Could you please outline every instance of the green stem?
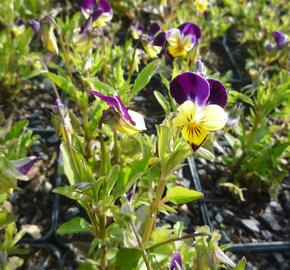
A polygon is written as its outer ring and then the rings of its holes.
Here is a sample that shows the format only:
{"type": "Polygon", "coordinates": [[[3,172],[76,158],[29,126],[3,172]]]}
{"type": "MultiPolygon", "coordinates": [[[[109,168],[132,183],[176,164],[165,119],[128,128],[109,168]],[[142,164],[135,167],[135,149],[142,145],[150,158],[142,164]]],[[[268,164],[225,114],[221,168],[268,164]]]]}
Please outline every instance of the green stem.
{"type": "MultiPolygon", "coordinates": [[[[139,247],[141,251],[142,256],[146,266],[147,270],[151,270],[151,268],[148,260],[146,251],[143,245],[142,240],[133,221],[131,217],[129,215],[129,221],[133,232],[137,241],[139,247]]],[[[127,207],[130,208],[128,201],[127,202],[127,207]]]]}
{"type": "Polygon", "coordinates": [[[163,193],[166,186],[166,180],[163,174],[162,172],[160,178],[156,192],[156,196],[151,206],[151,214],[146,223],[145,228],[142,239],[145,243],[150,239],[152,232],[154,228],[155,223],[159,208],[160,202],[162,198],[163,193]]]}
{"type": "Polygon", "coordinates": [[[116,130],[115,129],[113,133],[114,135],[114,142],[113,155],[113,159],[112,163],[114,164],[118,164],[119,158],[119,148],[118,139],[118,135],[116,130]]]}
{"type": "MultiPolygon", "coordinates": [[[[134,64],[137,50],[137,47],[139,43],[139,39],[138,42],[137,41],[134,47],[132,59],[130,63],[129,74],[128,73],[128,77],[127,81],[129,85],[130,84],[132,75],[133,73],[134,64]]],[[[141,40],[142,35],[140,38],[141,40]]]]}
{"type": "Polygon", "coordinates": [[[168,244],[173,242],[180,241],[192,238],[195,238],[199,236],[211,236],[211,233],[204,232],[200,232],[198,233],[194,233],[186,235],[179,237],[171,238],[162,242],[160,242],[147,248],[147,249],[151,250],[158,247],[168,244]]]}
{"type": "Polygon", "coordinates": [[[74,80],[72,74],[72,69],[70,64],[68,51],[66,47],[63,35],[61,30],[59,26],[55,23],[56,30],[58,34],[61,47],[62,51],[64,55],[64,59],[66,64],[68,74],[72,82],[74,82],[74,80]]]}
{"type": "Polygon", "coordinates": [[[89,117],[88,108],[86,107],[82,110],[83,116],[83,120],[84,130],[86,142],[86,153],[87,159],[89,159],[93,156],[92,149],[92,141],[90,137],[89,126],[89,117]]]}

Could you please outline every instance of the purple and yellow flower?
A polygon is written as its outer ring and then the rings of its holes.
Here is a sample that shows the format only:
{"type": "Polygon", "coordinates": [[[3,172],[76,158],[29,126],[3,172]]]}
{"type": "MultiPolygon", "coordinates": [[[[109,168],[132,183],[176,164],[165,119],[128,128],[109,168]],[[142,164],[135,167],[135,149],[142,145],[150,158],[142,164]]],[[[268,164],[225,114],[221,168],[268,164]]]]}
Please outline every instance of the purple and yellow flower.
{"type": "Polygon", "coordinates": [[[180,105],[177,110],[177,115],[173,120],[173,125],[177,127],[182,127],[182,133],[183,137],[191,146],[193,151],[196,151],[205,141],[210,132],[222,129],[226,125],[228,118],[227,114],[224,109],[223,109],[227,102],[227,93],[225,87],[220,81],[212,79],[206,79],[197,73],[189,72],[184,72],[174,78],[170,84],[170,91],[172,96],[176,101],[180,105]]]}
{"type": "Polygon", "coordinates": [[[137,23],[131,26],[131,32],[133,39],[137,40],[141,37],[144,30],[144,25],[140,23],[137,23]]]}
{"type": "Polygon", "coordinates": [[[40,38],[44,47],[51,52],[57,54],[59,53],[57,42],[56,38],[54,34],[54,28],[55,22],[53,18],[49,17],[45,17],[45,18],[39,21],[35,20],[28,20],[28,25],[32,28],[34,32],[40,35],[40,38]]]}
{"type": "Polygon", "coordinates": [[[80,3],[81,9],[82,7],[82,12],[86,18],[87,19],[81,31],[82,34],[86,33],[87,31],[92,29],[95,27],[101,27],[105,26],[107,22],[111,21],[112,19],[113,14],[112,9],[108,1],[106,0],[99,0],[97,5],[96,1],[88,0],[84,0],[80,3]]]}
{"type": "Polygon", "coordinates": [[[170,265],[170,270],[181,270],[185,269],[183,267],[182,259],[181,256],[179,252],[175,252],[172,257],[170,265]]]}
{"type": "Polygon", "coordinates": [[[276,43],[278,48],[280,49],[284,47],[287,42],[287,36],[283,33],[279,31],[274,31],[273,30],[272,35],[276,43]]]}
{"type": "Polygon", "coordinates": [[[152,23],[150,26],[149,31],[149,35],[144,35],[143,41],[143,45],[144,49],[149,57],[152,58],[156,58],[161,51],[166,41],[166,36],[164,32],[161,29],[160,25],[157,23],[152,23]]]}
{"type": "Polygon", "coordinates": [[[90,91],[90,93],[96,96],[107,103],[111,107],[107,112],[109,115],[109,122],[119,131],[131,136],[136,134],[141,131],[146,130],[144,118],[140,113],[127,109],[121,100],[120,97],[116,95],[112,96],[107,96],[95,91],[90,91]]]}
{"type": "Polygon", "coordinates": [[[189,51],[197,44],[200,42],[201,36],[201,31],[198,25],[188,22],[183,24],[177,28],[173,28],[169,30],[166,34],[166,38],[168,43],[169,43],[168,50],[169,54],[173,57],[183,56],[184,55],[189,51]]]}

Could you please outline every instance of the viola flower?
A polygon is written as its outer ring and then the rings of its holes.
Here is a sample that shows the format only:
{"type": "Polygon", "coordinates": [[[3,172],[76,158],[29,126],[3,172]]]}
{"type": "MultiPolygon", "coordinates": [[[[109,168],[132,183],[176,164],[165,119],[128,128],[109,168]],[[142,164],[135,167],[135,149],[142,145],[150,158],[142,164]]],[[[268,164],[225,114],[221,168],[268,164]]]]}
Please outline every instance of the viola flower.
{"type": "Polygon", "coordinates": [[[145,122],[143,116],[137,112],[127,109],[121,100],[119,96],[116,95],[112,96],[107,96],[95,91],[90,91],[90,93],[96,96],[107,103],[111,107],[107,112],[108,119],[104,119],[109,123],[112,124],[117,130],[131,136],[136,134],[141,131],[146,130],[145,122]]]}
{"type": "Polygon", "coordinates": [[[139,23],[136,24],[131,26],[131,32],[133,39],[138,40],[141,36],[144,30],[144,25],[139,23]]]}
{"type": "Polygon", "coordinates": [[[198,11],[198,12],[203,13],[206,11],[208,5],[208,1],[206,0],[195,0],[194,3],[194,5],[198,11]]]}
{"type": "Polygon", "coordinates": [[[181,270],[185,269],[183,267],[182,259],[181,256],[179,252],[175,252],[172,257],[170,265],[170,270],[181,270]]]}
{"type": "Polygon", "coordinates": [[[168,50],[169,54],[173,57],[183,56],[184,55],[189,51],[197,44],[200,42],[201,36],[201,31],[198,25],[188,22],[183,24],[177,28],[170,29],[166,34],[166,38],[168,43],[169,43],[168,50]]]}
{"type": "Polygon", "coordinates": [[[206,79],[197,73],[189,72],[184,72],[174,78],[170,84],[170,91],[172,96],[180,105],[177,110],[178,111],[177,115],[173,120],[173,125],[177,127],[182,127],[182,134],[184,138],[191,146],[193,151],[196,151],[205,141],[209,133],[209,132],[222,129],[226,125],[228,117],[223,108],[227,102],[227,95],[225,87],[220,81],[212,79],[206,79]]]}
{"type": "Polygon", "coordinates": [[[59,52],[56,38],[54,34],[54,28],[55,22],[53,18],[49,17],[45,17],[45,18],[39,21],[33,20],[28,20],[28,25],[32,28],[34,32],[40,35],[40,38],[42,42],[43,46],[51,52],[57,54],[59,54],[59,52]]]}
{"type": "Polygon", "coordinates": [[[152,23],[150,26],[149,31],[149,35],[144,35],[143,44],[144,49],[149,57],[152,58],[156,58],[161,51],[166,41],[166,37],[165,33],[161,31],[161,28],[159,24],[157,23],[152,23]]]}
{"type": "Polygon", "coordinates": [[[37,167],[38,161],[42,160],[42,158],[40,157],[31,156],[31,157],[22,158],[22,159],[11,161],[12,165],[17,169],[17,171],[23,175],[27,176],[29,179],[34,177],[38,169],[38,165],[37,167]]]}
{"type": "Polygon", "coordinates": [[[272,34],[273,38],[274,38],[278,48],[280,49],[284,47],[287,42],[287,36],[283,33],[279,31],[273,31],[272,34]]]}
{"type": "Polygon", "coordinates": [[[93,29],[95,27],[101,27],[105,26],[107,22],[111,21],[113,16],[112,9],[108,1],[106,0],[99,0],[97,6],[95,2],[96,1],[88,0],[86,1],[81,1],[84,3],[80,6],[82,7],[82,11],[85,16],[87,19],[82,29],[81,28],[81,33],[84,34],[89,30],[93,29]]]}

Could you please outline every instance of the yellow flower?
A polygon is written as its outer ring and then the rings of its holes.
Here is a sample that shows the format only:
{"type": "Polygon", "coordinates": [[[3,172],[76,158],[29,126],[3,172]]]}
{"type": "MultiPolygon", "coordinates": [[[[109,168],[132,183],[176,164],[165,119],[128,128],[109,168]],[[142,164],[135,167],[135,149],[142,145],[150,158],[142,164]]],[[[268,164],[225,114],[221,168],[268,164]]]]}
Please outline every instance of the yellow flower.
{"type": "Polygon", "coordinates": [[[191,145],[194,151],[198,149],[203,143],[208,136],[209,132],[218,130],[222,129],[225,125],[228,119],[227,114],[221,106],[215,104],[211,104],[201,107],[197,106],[193,101],[187,100],[177,108],[178,112],[177,115],[173,120],[173,125],[176,127],[182,127],[182,135],[187,142],[191,145]]]}
{"type": "Polygon", "coordinates": [[[195,0],[194,3],[195,6],[198,11],[198,12],[202,13],[206,11],[208,5],[208,1],[206,0],[195,0]]]}

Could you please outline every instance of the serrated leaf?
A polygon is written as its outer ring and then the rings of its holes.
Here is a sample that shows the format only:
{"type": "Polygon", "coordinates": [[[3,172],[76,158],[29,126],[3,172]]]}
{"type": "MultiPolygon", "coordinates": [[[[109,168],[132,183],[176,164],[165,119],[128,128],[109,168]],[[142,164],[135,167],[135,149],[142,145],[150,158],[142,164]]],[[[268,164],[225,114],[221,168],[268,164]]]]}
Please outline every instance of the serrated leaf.
{"type": "Polygon", "coordinates": [[[79,233],[84,232],[91,232],[91,225],[83,218],[79,217],[75,217],[69,221],[60,225],[57,231],[57,233],[62,235],[67,234],[79,233]]]}
{"type": "Polygon", "coordinates": [[[183,204],[197,200],[202,198],[203,196],[204,195],[200,192],[194,190],[188,189],[184,187],[179,186],[175,186],[177,187],[169,188],[167,191],[166,198],[165,196],[164,201],[168,201],[173,203],[176,204],[183,204]]]}
{"type": "Polygon", "coordinates": [[[157,59],[156,59],[145,66],[139,74],[134,83],[134,85],[131,94],[133,96],[137,94],[140,91],[147,85],[154,74],[159,64],[159,60],[157,59]]]}
{"type": "Polygon", "coordinates": [[[86,200],[87,198],[86,194],[84,194],[79,190],[78,190],[71,186],[65,186],[63,187],[58,187],[53,189],[53,192],[56,193],[60,194],[74,200],[81,201],[86,200]]]}

